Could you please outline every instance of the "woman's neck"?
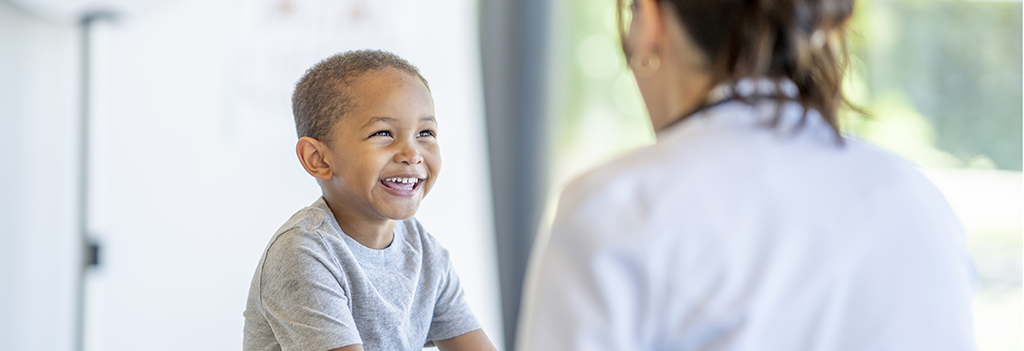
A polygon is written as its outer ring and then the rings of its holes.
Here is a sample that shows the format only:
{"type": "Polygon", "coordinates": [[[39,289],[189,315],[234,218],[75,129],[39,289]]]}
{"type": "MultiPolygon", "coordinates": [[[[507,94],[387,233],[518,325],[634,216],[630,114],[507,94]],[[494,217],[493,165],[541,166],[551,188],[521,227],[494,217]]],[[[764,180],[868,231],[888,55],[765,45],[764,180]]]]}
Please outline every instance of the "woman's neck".
{"type": "Polygon", "coordinates": [[[677,120],[685,116],[705,103],[712,84],[711,76],[705,71],[696,69],[690,66],[677,67],[670,72],[672,78],[668,79],[666,90],[668,94],[665,107],[666,112],[660,121],[651,120],[656,134],[660,134],[663,129],[678,122],[677,120]]]}

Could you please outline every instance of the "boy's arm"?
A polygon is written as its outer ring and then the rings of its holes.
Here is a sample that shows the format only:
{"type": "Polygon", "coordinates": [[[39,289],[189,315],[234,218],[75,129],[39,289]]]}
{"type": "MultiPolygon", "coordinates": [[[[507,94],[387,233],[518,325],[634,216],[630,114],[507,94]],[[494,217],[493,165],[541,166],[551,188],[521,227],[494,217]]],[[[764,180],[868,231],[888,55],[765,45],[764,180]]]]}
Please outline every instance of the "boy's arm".
{"type": "Polygon", "coordinates": [[[440,351],[497,351],[482,329],[477,329],[449,339],[439,340],[433,341],[440,351]]]}
{"type": "Polygon", "coordinates": [[[364,351],[364,350],[361,345],[362,344],[353,344],[355,345],[351,345],[343,347],[330,350],[328,351],[364,351]]]}

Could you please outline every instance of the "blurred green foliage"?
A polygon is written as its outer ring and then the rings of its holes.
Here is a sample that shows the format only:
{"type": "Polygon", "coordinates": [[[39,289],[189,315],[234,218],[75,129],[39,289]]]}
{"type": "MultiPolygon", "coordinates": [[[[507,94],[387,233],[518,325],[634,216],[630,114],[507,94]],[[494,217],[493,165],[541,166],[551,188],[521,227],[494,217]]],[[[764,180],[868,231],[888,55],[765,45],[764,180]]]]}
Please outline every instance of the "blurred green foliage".
{"type": "MultiPolygon", "coordinates": [[[[932,167],[1022,169],[1022,39],[1021,2],[907,0],[889,1],[859,1],[848,36],[852,58],[844,89],[854,102],[870,113],[865,119],[844,112],[850,132],[923,165],[932,167]]],[[[588,168],[583,163],[594,163],[653,140],[643,105],[621,52],[615,25],[614,0],[571,0],[556,3],[556,14],[559,19],[555,39],[553,112],[557,117],[552,122],[555,176],[588,168]],[[581,153],[592,156],[585,162],[579,160],[581,153]]]]}
{"type": "Polygon", "coordinates": [[[653,134],[633,76],[626,66],[615,24],[615,0],[569,0],[554,2],[556,21],[553,45],[552,108],[554,117],[551,121],[552,148],[551,169],[554,188],[604,160],[653,141],[653,134]]]}
{"type": "Polygon", "coordinates": [[[985,168],[1022,170],[1022,107],[1021,2],[963,1],[876,1],[859,1],[849,36],[853,58],[846,90],[857,103],[867,108],[872,118],[851,122],[854,132],[895,152],[927,166],[985,168]]]}

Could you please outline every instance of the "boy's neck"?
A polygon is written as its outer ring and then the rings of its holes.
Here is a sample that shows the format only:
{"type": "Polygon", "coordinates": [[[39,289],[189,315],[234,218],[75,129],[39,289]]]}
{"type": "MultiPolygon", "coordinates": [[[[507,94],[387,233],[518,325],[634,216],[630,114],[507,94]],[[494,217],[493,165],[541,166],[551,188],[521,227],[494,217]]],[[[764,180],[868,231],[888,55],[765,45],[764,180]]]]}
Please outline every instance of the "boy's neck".
{"type": "Polygon", "coordinates": [[[372,249],[380,250],[386,248],[392,243],[394,234],[395,221],[390,219],[372,220],[351,212],[342,210],[339,206],[332,206],[330,201],[325,198],[328,202],[328,206],[336,219],[343,233],[347,235],[362,245],[372,249]]]}

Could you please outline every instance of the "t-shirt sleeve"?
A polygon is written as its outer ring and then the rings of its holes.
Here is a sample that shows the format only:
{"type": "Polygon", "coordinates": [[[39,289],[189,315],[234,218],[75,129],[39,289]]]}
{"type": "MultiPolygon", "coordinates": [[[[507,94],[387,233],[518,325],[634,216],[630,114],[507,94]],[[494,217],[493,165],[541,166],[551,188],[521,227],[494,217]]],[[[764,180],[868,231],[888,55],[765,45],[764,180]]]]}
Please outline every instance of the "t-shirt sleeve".
{"type": "Polygon", "coordinates": [[[464,293],[457,275],[448,258],[447,252],[444,252],[442,265],[444,269],[438,290],[438,294],[429,331],[427,337],[428,341],[449,339],[480,328],[478,323],[465,300],[464,293]]]}
{"type": "Polygon", "coordinates": [[[342,276],[340,266],[331,255],[317,233],[285,233],[269,248],[262,269],[260,297],[265,317],[283,351],[296,350],[327,350],[362,343],[349,306],[348,296],[338,277],[342,276]]]}

